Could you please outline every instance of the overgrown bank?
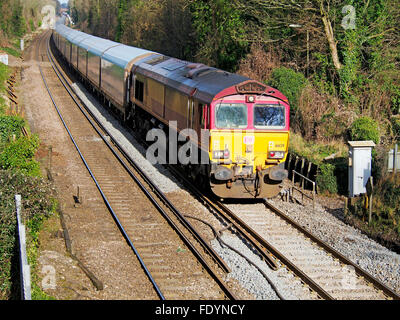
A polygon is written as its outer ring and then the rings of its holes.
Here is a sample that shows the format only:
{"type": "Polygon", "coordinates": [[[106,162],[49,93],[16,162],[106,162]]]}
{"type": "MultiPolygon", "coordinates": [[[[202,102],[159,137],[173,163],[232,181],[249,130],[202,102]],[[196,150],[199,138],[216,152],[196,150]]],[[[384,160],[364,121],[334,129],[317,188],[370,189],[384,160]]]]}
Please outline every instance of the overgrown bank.
{"type": "Polygon", "coordinates": [[[55,193],[51,186],[41,176],[40,165],[35,159],[35,155],[39,147],[40,142],[38,136],[30,134],[28,125],[23,117],[10,111],[7,100],[4,94],[5,90],[5,82],[9,76],[12,69],[0,63],[0,121],[0,300],[9,299],[20,299],[19,252],[17,237],[15,206],[15,194],[22,194],[22,214],[27,230],[27,245],[28,261],[31,267],[32,277],[32,298],[47,298],[35,283],[37,271],[36,266],[39,232],[45,219],[56,213],[56,206],[55,193]],[[23,134],[23,128],[27,129],[28,135],[23,134]]]}

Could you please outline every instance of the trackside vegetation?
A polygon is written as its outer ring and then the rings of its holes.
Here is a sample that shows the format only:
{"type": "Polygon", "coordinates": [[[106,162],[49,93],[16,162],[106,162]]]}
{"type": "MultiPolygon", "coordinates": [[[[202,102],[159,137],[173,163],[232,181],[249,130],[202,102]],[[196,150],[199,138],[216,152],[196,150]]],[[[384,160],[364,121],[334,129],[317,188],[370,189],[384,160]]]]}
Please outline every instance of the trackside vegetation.
{"type": "MultiPolygon", "coordinates": [[[[37,281],[37,261],[39,233],[45,220],[52,215],[56,214],[57,201],[55,199],[55,191],[47,181],[41,177],[40,163],[34,159],[40,144],[38,136],[30,133],[29,126],[24,118],[9,109],[6,94],[6,82],[12,72],[12,68],[0,63],[0,300],[20,300],[19,250],[17,239],[15,204],[14,196],[19,193],[22,197],[22,217],[26,227],[28,261],[31,267],[32,287],[32,299],[46,299],[50,298],[40,290],[37,281]],[[28,134],[23,135],[23,127],[28,134]]],[[[37,25],[37,21],[31,19],[27,24],[25,17],[36,13],[23,14],[27,7],[34,4],[34,0],[28,4],[21,1],[5,1],[0,4],[1,21],[0,26],[0,42],[1,50],[9,54],[17,57],[21,54],[16,44],[19,40],[15,37],[20,37],[27,31],[33,30],[37,25]]]]}
{"type": "MultiPolygon", "coordinates": [[[[28,259],[32,269],[32,277],[35,281],[35,269],[37,257],[38,238],[42,225],[46,218],[56,213],[56,203],[54,190],[41,176],[40,165],[34,158],[40,143],[39,138],[35,135],[23,136],[22,127],[28,128],[26,121],[18,115],[8,114],[6,103],[2,101],[0,107],[0,299],[20,299],[19,254],[17,242],[15,206],[14,194],[22,194],[22,209],[23,217],[27,230],[28,241],[27,245],[28,259]]],[[[47,298],[33,281],[32,285],[33,289],[32,298],[47,298]]],[[[0,71],[0,77],[4,78],[5,73],[10,73],[3,66],[0,71]]]]}

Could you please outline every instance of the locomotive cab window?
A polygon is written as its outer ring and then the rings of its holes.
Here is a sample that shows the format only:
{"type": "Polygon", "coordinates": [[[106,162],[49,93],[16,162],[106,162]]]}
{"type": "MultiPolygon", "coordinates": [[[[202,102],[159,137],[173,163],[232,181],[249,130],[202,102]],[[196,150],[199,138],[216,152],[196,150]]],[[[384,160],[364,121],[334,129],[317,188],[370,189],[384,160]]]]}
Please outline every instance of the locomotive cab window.
{"type": "Polygon", "coordinates": [[[222,103],[217,105],[215,109],[215,120],[217,128],[226,128],[230,129],[235,128],[247,128],[247,106],[244,104],[232,104],[222,103]]]}
{"type": "Polygon", "coordinates": [[[281,105],[255,105],[254,110],[254,124],[255,128],[264,128],[281,129],[285,127],[285,107],[281,105]]]}
{"type": "Polygon", "coordinates": [[[135,86],[135,99],[139,100],[139,101],[143,102],[144,94],[144,84],[143,82],[136,79],[135,86]]]}

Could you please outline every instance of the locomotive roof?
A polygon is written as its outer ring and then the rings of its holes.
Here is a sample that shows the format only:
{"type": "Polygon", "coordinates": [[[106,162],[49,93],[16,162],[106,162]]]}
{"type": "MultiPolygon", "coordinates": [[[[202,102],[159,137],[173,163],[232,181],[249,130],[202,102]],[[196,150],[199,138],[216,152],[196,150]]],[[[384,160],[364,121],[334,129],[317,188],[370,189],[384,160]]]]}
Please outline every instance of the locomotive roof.
{"type": "Polygon", "coordinates": [[[137,67],[137,72],[154,79],[187,94],[193,94],[194,98],[209,104],[218,93],[227,88],[240,83],[249,79],[249,78],[197,63],[193,63],[165,56],[161,55],[159,57],[144,59],[137,67]]]}

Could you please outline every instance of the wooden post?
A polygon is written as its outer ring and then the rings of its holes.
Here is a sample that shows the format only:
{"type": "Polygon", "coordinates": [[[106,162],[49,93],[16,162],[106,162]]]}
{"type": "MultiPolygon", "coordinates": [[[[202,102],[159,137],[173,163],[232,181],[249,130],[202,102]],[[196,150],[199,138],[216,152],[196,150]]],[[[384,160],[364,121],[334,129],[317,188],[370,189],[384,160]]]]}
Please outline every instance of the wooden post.
{"type": "Polygon", "coordinates": [[[52,168],[52,146],[49,146],[48,151],[48,166],[50,172],[52,168]]]}
{"type": "MultiPolygon", "coordinates": [[[[311,167],[312,164],[310,160],[308,163],[308,167],[307,172],[305,176],[309,179],[311,179],[310,175],[311,167]]],[[[307,187],[309,186],[309,182],[307,185],[306,183],[306,187],[307,187]]]]}
{"type": "Polygon", "coordinates": [[[52,172],[52,146],[49,146],[48,151],[48,162],[47,173],[47,177],[49,181],[53,181],[52,172]]]}
{"type": "Polygon", "coordinates": [[[77,197],[78,203],[82,203],[81,198],[80,191],[80,187],[78,184],[77,189],[77,197]]]}
{"type": "Polygon", "coordinates": [[[370,226],[370,224],[372,220],[372,206],[373,188],[373,177],[371,176],[368,180],[366,187],[367,192],[368,206],[369,214],[368,223],[370,226]]]}

